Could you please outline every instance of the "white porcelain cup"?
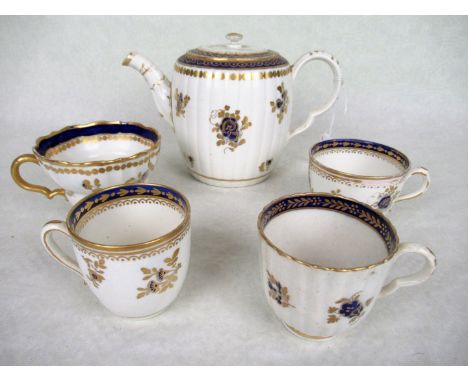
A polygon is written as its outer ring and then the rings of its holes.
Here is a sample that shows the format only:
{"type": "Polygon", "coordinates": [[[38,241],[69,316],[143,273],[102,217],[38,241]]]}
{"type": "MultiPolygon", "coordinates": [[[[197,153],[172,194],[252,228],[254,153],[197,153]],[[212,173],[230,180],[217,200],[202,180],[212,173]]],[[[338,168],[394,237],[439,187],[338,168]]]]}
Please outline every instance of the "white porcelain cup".
{"type": "Polygon", "coordinates": [[[135,122],[105,121],[100,121],[87,124],[70,126],[37,139],[36,146],[32,149],[33,154],[24,154],[16,158],[11,165],[11,174],[14,180],[21,188],[31,191],[41,193],[50,199],[58,195],[63,195],[72,204],[94,191],[119,184],[128,183],[144,182],[155,166],[160,149],[161,138],[157,130],[135,122]],[[61,188],[52,190],[46,187],[30,183],[23,178],[20,173],[20,166],[28,162],[39,165],[61,188]]]}
{"type": "Polygon", "coordinates": [[[419,244],[409,243],[400,243],[395,229],[387,218],[369,206],[354,200],[323,193],[306,193],[284,196],[268,204],[259,215],[258,228],[261,239],[261,264],[262,282],[269,305],[288,330],[302,338],[316,340],[326,339],[348,331],[369,313],[377,299],[390,294],[400,287],[416,285],[428,279],[436,267],[436,258],[430,249],[419,244]],[[398,258],[409,252],[424,256],[425,262],[421,270],[412,275],[396,278],[385,284],[386,277],[398,258]]]}
{"type": "Polygon", "coordinates": [[[72,207],[65,222],[59,221],[51,221],[44,225],[41,235],[43,245],[53,258],[80,276],[103,305],[116,315],[133,318],[142,318],[157,315],[170,305],[176,298],[184,282],[188,270],[190,253],[190,208],[188,200],[177,191],[167,186],[141,183],[137,184],[117,186],[93,193],[80,201],[72,207]],[[57,246],[51,234],[56,231],[64,233],[71,239],[75,256],[70,256],[57,246]]]}
{"type": "Polygon", "coordinates": [[[324,192],[352,198],[367,204],[385,213],[390,211],[395,202],[412,199],[421,195],[428,189],[430,178],[428,170],[422,167],[412,168],[408,157],[396,149],[379,143],[355,139],[334,139],[320,142],[314,145],[309,152],[309,181],[312,192],[324,192]],[[402,189],[407,180],[415,174],[423,177],[424,181],[418,190],[407,194],[401,194],[402,189]]]}

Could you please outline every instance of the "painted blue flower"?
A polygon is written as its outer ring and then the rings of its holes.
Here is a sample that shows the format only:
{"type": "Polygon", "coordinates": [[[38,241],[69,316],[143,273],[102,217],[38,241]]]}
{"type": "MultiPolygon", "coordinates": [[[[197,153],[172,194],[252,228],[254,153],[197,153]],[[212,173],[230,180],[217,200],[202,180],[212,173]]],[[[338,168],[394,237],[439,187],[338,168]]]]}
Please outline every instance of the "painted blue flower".
{"type": "Polygon", "coordinates": [[[288,105],[289,101],[288,92],[285,88],[284,83],[280,83],[282,84],[276,88],[280,92],[280,97],[273,101],[269,101],[272,109],[270,110],[274,113],[277,113],[278,122],[281,123],[285,114],[287,113],[288,109],[288,105]]]}
{"type": "Polygon", "coordinates": [[[271,292],[270,293],[272,297],[277,303],[281,305],[282,303],[282,287],[280,283],[278,282],[273,283],[269,281],[268,282],[268,286],[271,292]]]}
{"type": "Polygon", "coordinates": [[[226,139],[237,143],[239,138],[239,128],[238,121],[234,118],[229,117],[225,117],[222,121],[220,125],[220,129],[223,136],[226,139]]]}
{"type": "Polygon", "coordinates": [[[277,280],[275,278],[271,273],[267,271],[268,277],[267,283],[269,290],[269,296],[278,303],[281,307],[295,307],[288,303],[290,297],[288,293],[288,288],[281,285],[281,283],[277,280]]]}
{"type": "Polygon", "coordinates": [[[276,101],[276,105],[277,109],[281,110],[282,107],[284,103],[284,100],[279,98],[276,101]]]}
{"type": "Polygon", "coordinates": [[[354,300],[350,302],[342,304],[340,309],[339,312],[340,315],[350,318],[354,317],[358,317],[361,313],[363,309],[363,307],[359,300],[354,300]]]}
{"type": "Polygon", "coordinates": [[[391,196],[387,195],[388,196],[384,196],[378,203],[378,207],[381,209],[385,209],[388,208],[391,202],[391,196]]]}

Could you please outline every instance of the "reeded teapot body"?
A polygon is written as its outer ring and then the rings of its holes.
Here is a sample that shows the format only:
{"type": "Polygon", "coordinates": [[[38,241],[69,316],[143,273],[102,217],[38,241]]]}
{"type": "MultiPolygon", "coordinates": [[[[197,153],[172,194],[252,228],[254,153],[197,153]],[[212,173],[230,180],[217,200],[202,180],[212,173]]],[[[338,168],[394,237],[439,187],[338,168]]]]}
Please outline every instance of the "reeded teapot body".
{"type": "Polygon", "coordinates": [[[341,74],[337,62],[330,55],[318,51],[307,53],[294,66],[276,52],[268,50],[258,50],[239,44],[241,35],[229,34],[230,43],[191,50],[177,60],[171,82],[144,57],[131,53],[123,63],[140,71],[151,87],[156,104],[161,114],[174,128],[178,143],[189,170],[196,179],[211,185],[226,187],[240,187],[258,183],[266,179],[278,161],[279,157],[290,137],[306,129],[313,121],[315,117],[330,108],[336,99],[341,85],[341,74]],[[330,101],[322,109],[310,113],[308,120],[290,133],[293,81],[302,64],[317,58],[328,63],[335,74],[335,91],[330,101]]]}

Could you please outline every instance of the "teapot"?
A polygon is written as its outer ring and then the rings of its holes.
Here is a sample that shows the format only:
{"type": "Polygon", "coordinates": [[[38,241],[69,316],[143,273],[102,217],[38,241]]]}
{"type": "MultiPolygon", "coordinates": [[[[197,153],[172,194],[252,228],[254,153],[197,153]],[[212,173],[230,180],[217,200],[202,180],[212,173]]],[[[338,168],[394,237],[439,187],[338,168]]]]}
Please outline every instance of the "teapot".
{"type": "Polygon", "coordinates": [[[129,53],[122,63],[139,71],[150,87],[157,107],[161,115],[174,129],[178,143],[190,173],[198,180],[213,186],[228,187],[241,187],[259,183],[268,177],[287,143],[292,137],[304,131],[313,123],[315,118],[328,110],[337,99],[342,83],[342,76],[338,61],[330,54],[317,50],[306,53],[292,65],[276,51],[254,48],[241,43],[243,36],[237,33],[228,33],[226,44],[211,45],[190,50],[177,59],[171,82],[157,67],[144,57],[135,53],[129,53]],[[303,124],[290,131],[293,83],[304,64],[316,60],[326,62],[333,72],[334,90],[329,100],[320,109],[311,111],[303,124]]]}

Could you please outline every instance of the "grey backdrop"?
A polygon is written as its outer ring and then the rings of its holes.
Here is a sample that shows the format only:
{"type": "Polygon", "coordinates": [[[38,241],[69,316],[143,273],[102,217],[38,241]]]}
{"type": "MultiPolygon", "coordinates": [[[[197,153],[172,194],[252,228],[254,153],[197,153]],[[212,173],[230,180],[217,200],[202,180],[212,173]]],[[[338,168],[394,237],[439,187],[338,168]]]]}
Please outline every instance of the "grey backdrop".
{"type": "MultiPolygon", "coordinates": [[[[467,225],[468,18],[459,17],[210,17],[0,17],[0,139],[1,143],[0,364],[410,364],[466,364],[468,358],[467,225]],[[430,246],[438,256],[439,266],[432,279],[422,285],[404,289],[378,302],[369,317],[349,334],[325,343],[307,343],[288,334],[269,310],[258,278],[256,216],[265,203],[283,194],[307,190],[308,149],[330,125],[331,113],[319,118],[311,129],[290,143],[270,180],[245,190],[211,188],[192,179],[186,171],[171,131],[158,115],[146,84],[137,73],[119,64],[131,49],[146,55],[170,75],[174,60],[188,49],[204,44],[222,42],[227,31],[244,32],[246,43],[278,50],[292,62],[308,50],[323,49],[334,53],[343,67],[345,90],[335,108],[334,136],[367,138],[390,144],[408,154],[415,165],[423,165],[431,171],[433,183],[424,197],[398,205],[391,216],[403,241],[416,241],[430,246]],[[38,239],[41,225],[51,219],[63,219],[69,206],[62,198],[51,199],[19,189],[10,179],[9,166],[15,156],[30,151],[37,137],[66,125],[104,119],[139,121],[159,129],[163,136],[162,152],[151,180],[175,186],[189,197],[193,207],[193,240],[190,270],[184,287],[176,303],[159,318],[134,322],[115,317],[103,309],[81,281],[47,256],[38,239]],[[348,98],[348,112],[344,115],[344,98],[348,98]]],[[[306,67],[294,89],[293,126],[303,121],[310,107],[319,105],[331,90],[329,71],[322,63],[306,67]]],[[[422,263],[409,257],[400,260],[394,274],[413,271],[422,263]]],[[[22,171],[28,178],[50,184],[44,175],[30,166],[22,171]]]]}

